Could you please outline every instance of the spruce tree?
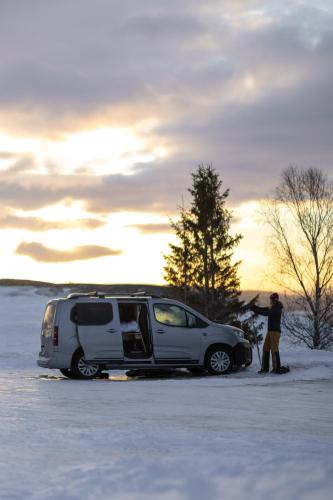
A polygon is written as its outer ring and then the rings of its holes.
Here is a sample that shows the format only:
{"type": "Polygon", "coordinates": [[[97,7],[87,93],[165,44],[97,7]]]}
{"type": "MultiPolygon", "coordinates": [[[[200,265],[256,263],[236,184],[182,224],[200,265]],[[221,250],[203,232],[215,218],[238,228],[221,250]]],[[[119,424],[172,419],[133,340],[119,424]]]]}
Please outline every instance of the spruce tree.
{"type": "MultiPolygon", "coordinates": [[[[241,240],[242,236],[238,234],[231,236],[230,229],[232,215],[225,205],[229,193],[229,189],[222,191],[222,183],[218,174],[211,165],[199,165],[196,171],[192,174],[192,187],[188,190],[192,197],[189,209],[181,208],[179,220],[171,223],[177,238],[177,244],[170,244],[170,253],[166,255],[165,280],[176,290],[183,301],[201,312],[211,319],[239,326],[249,335],[258,331],[253,325],[249,325],[247,320],[242,320],[246,311],[247,307],[239,298],[241,293],[238,272],[239,262],[233,262],[233,256],[234,250],[241,240]]],[[[250,302],[255,303],[256,297],[250,302]]]]}
{"type": "Polygon", "coordinates": [[[180,216],[178,221],[171,220],[171,226],[174,231],[178,241],[178,244],[169,243],[170,254],[164,256],[166,263],[164,269],[166,281],[172,286],[177,295],[180,295],[181,299],[186,303],[188,303],[188,296],[190,289],[194,284],[193,278],[194,272],[194,264],[195,258],[192,234],[190,228],[190,214],[182,207],[180,212],[180,216]]]}
{"type": "Polygon", "coordinates": [[[232,262],[233,252],[241,239],[241,235],[230,236],[231,212],[224,206],[230,190],[222,191],[222,183],[217,172],[210,165],[206,166],[200,165],[192,175],[192,188],[188,190],[192,196],[192,201],[189,211],[189,222],[192,232],[197,259],[195,287],[203,293],[204,310],[205,314],[213,319],[223,319],[231,314],[233,309],[233,301],[237,299],[240,294],[240,284],[238,276],[238,270],[239,262],[232,262]]]}

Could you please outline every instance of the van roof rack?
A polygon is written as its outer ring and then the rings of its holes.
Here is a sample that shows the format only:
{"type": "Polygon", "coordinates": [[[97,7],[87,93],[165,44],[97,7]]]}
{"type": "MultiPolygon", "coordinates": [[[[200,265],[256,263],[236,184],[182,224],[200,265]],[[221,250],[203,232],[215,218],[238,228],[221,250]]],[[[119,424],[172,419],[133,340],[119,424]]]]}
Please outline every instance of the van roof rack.
{"type": "Polygon", "coordinates": [[[164,298],[163,295],[159,295],[151,293],[149,293],[146,291],[136,291],[138,292],[133,292],[129,295],[135,297],[142,297],[159,298],[164,298]]]}
{"type": "Polygon", "coordinates": [[[129,293],[124,292],[122,293],[107,293],[94,291],[92,292],[77,292],[71,293],[65,298],[70,299],[74,299],[82,297],[103,298],[121,297],[144,298],[163,298],[163,296],[151,294],[144,291],[140,291],[129,293]]]}
{"type": "Polygon", "coordinates": [[[68,295],[67,296],[68,299],[72,299],[82,297],[90,297],[105,298],[105,294],[97,291],[93,291],[95,292],[77,292],[71,293],[68,295]]]}

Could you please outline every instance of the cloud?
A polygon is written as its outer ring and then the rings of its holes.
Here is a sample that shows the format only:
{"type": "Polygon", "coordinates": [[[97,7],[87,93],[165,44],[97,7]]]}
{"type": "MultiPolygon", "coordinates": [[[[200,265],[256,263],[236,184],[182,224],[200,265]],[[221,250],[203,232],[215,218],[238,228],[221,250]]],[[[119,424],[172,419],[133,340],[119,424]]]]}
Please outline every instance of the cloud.
{"type": "Polygon", "coordinates": [[[0,100],[6,112],[10,110],[16,112],[15,128],[27,116],[29,129],[35,126],[50,131],[60,120],[64,123],[83,117],[111,112],[111,116],[120,115],[130,124],[136,108],[141,110],[140,120],[148,114],[161,117],[186,111],[190,100],[193,108],[201,108],[201,103],[206,100],[220,101],[226,84],[233,85],[235,75],[241,75],[248,67],[263,66],[276,57],[290,65],[295,62],[293,44],[303,45],[298,39],[322,38],[329,29],[330,11],[309,3],[293,7],[287,1],[271,2],[269,7],[263,2],[210,1],[203,4],[187,0],[183,2],[147,1],[138,4],[132,1],[114,2],[81,0],[79,13],[76,3],[59,0],[56,9],[52,4],[37,0],[31,5],[5,2],[0,22],[2,41],[0,48],[0,67],[2,76],[0,84],[0,100]],[[262,23],[263,19],[270,19],[269,23],[262,23]]]}
{"type": "Polygon", "coordinates": [[[37,242],[21,242],[16,250],[16,254],[28,256],[37,261],[42,262],[56,263],[63,262],[69,262],[79,260],[84,260],[110,256],[116,256],[122,253],[120,250],[114,250],[106,247],[94,245],[87,245],[79,246],[69,250],[58,250],[49,248],[37,242]]]}
{"type": "Polygon", "coordinates": [[[21,229],[34,232],[42,232],[54,230],[83,229],[95,229],[105,224],[105,222],[99,219],[85,218],[79,219],[58,221],[50,220],[46,220],[38,217],[20,216],[8,214],[0,215],[0,229],[21,229]]]}
{"type": "Polygon", "coordinates": [[[56,5],[38,0],[32,3],[3,2],[0,23],[0,69],[2,76],[0,83],[1,122],[10,130],[55,136],[72,129],[105,124],[111,127],[121,124],[135,128],[145,119],[157,124],[141,136],[148,143],[167,145],[168,156],[164,160],[134,167],[132,176],[112,175],[97,178],[91,175],[94,166],[77,165],[77,176],[61,176],[61,165],[52,165],[52,175],[29,175],[22,164],[12,164],[10,173],[0,175],[0,199],[8,207],[37,208],[65,199],[82,200],[89,211],[99,214],[123,210],[147,211],[170,214],[176,209],[191,182],[189,174],[200,163],[213,163],[227,187],[231,187],[230,202],[235,203],[266,196],[277,182],[281,171],[291,163],[303,166],[314,165],[328,172],[333,162],[331,132],[333,125],[332,91],[333,9],[327,2],[258,1],[183,1],[147,0],[139,4],[132,0],[118,2],[81,0],[79,13],[76,3],[59,0],[56,5]]]}
{"type": "Polygon", "coordinates": [[[126,227],[134,228],[145,234],[155,234],[172,232],[173,231],[170,225],[171,224],[161,223],[152,223],[148,224],[137,224],[129,225],[126,227]]]}
{"type": "Polygon", "coordinates": [[[179,11],[150,14],[148,13],[144,15],[139,14],[131,15],[125,22],[123,32],[130,37],[137,38],[146,39],[149,43],[152,37],[156,37],[160,41],[165,38],[168,45],[179,45],[179,43],[188,40],[188,37],[205,35],[207,27],[204,21],[197,18],[195,9],[191,14],[188,12],[183,14],[179,11]]]}
{"type": "Polygon", "coordinates": [[[148,211],[168,214],[177,208],[177,204],[181,203],[181,194],[185,190],[188,179],[187,171],[185,171],[176,164],[171,168],[176,170],[171,173],[169,163],[160,163],[153,168],[149,165],[138,165],[134,170],[134,175],[117,174],[106,176],[82,175],[59,175],[25,174],[18,177],[0,173],[0,198],[4,206],[16,209],[20,208],[29,210],[40,208],[57,203],[63,200],[75,200],[83,202],[87,211],[98,214],[106,214],[119,211],[148,211]],[[167,187],[165,183],[165,177],[171,175],[174,185],[167,187]]]}
{"type": "MultiPolygon", "coordinates": [[[[63,201],[80,202],[85,211],[95,216],[88,218],[98,221],[99,217],[118,212],[148,212],[172,217],[183,202],[187,205],[191,199],[188,190],[191,184],[190,173],[194,171],[199,163],[209,163],[204,160],[197,161],[193,152],[193,161],[171,159],[153,164],[137,165],[132,175],[115,174],[106,176],[84,175],[61,175],[23,174],[18,177],[0,173],[0,196],[3,206],[13,210],[32,210],[59,203],[63,201]]],[[[234,206],[242,202],[266,197],[278,183],[281,170],[292,163],[301,167],[316,166],[330,174],[330,151],[324,147],[320,157],[310,151],[315,139],[309,135],[309,150],[302,148],[301,131],[299,131],[299,145],[290,143],[288,136],[289,128],[281,118],[280,133],[271,138],[265,126],[266,103],[259,114],[263,121],[262,126],[258,117],[258,129],[251,125],[251,114],[254,109],[243,116],[245,128],[239,127],[238,134],[238,143],[232,141],[232,131],[228,131],[227,125],[217,121],[211,123],[211,143],[207,138],[207,143],[210,147],[210,159],[223,180],[223,188],[231,188],[228,203],[234,206]],[[219,131],[224,131],[226,138],[230,137],[229,143],[214,147],[214,136],[218,137],[219,131]],[[255,148],[250,139],[257,134],[263,135],[259,146],[255,148]],[[275,158],[270,158],[270,141],[275,142],[277,150],[275,158]],[[235,153],[241,143],[242,151],[235,153]]],[[[87,225],[98,227],[99,223],[84,221],[76,223],[83,227],[87,225]]],[[[330,137],[323,134],[320,140],[323,147],[330,137]]],[[[42,222],[31,221],[31,227],[41,227],[42,222]]],[[[196,130],[197,138],[197,145],[200,145],[200,131],[196,130]]],[[[20,221],[12,219],[14,226],[20,225],[20,221]]],[[[60,230],[62,225],[59,220],[56,225],[60,230]]],[[[236,126],[230,119],[230,128],[236,126]]],[[[68,220],[68,228],[73,224],[68,220]]]]}
{"type": "Polygon", "coordinates": [[[26,172],[33,171],[35,167],[35,163],[33,155],[17,155],[15,161],[11,163],[5,171],[6,173],[15,174],[20,174],[24,172],[26,172]]]}
{"type": "Polygon", "coordinates": [[[0,151],[0,160],[4,159],[5,160],[11,159],[16,157],[17,155],[18,154],[13,152],[7,151],[0,151]]]}

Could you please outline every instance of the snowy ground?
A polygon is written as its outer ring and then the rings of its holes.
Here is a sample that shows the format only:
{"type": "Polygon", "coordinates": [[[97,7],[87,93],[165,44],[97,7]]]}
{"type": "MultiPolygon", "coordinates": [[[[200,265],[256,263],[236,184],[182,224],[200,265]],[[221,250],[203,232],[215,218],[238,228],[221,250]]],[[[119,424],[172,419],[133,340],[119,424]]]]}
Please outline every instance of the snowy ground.
{"type": "Polygon", "coordinates": [[[58,372],[37,368],[35,361],[39,348],[39,335],[41,319],[48,296],[31,288],[0,288],[1,325],[0,334],[0,499],[53,499],[70,500],[99,498],[129,500],[176,500],[255,499],[317,500],[331,498],[333,486],[333,353],[282,348],[282,361],[291,365],[293,371],[283,376],[269,375],[261,377],[256,374],[257,360],[250,369],[224,377],[199,377],[182,376],[157,380],[127,380],[119,371],[108,380],[73,381],[62,378],[58,372]]]}

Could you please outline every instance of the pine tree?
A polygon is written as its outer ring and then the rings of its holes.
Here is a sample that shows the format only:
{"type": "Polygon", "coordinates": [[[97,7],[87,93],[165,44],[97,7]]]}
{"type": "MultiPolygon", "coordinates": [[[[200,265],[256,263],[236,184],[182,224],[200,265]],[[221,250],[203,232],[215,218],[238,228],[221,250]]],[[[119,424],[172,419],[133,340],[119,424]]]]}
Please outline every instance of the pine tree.
{"type": "Polygon", "coordinates": [[[164,268],[166,281],[178,292],[184,302],[188,304],[188,294],[190,289],[193,285],[194,263],[195,259],[192,234],[190,228],[190,216],[182,206],[180,214],[180,217],[178,221],[171,221],[171,226],[174,231],[178,241],[178,244],[169,243],[169,247],[171,251],[169,255],[163,255],[166,261],[166,265],[164,268]]]}
{"type": "Polygon", "coordinates": [[[192,196],[192,201],[189,213],[190,225],[194,240],[194,245],[199,265],[196,266],[196,278],[195,287],[203,293],[205,314],[215,319],[223,319],[226,312],[228,317],[232,312],[232,303],[240,294],[240,285],[237,273],[239,262],[232,263],[233,251],[241,239],[241,235],[230,236],[231,212],[225,208],[225,201],[229,194],[229,189],[221,193],[222,181],[211,165],[206,166],[200,165],[192,175],[192,188],[188,190],[192,196]]]}
{"type": "MultiPolygon", "coordinates": [[[[170,222],[177,238],[177,244],[170,244],[170,253],[166,256],[165,279],[181,297],[184,302],[198,310],[211,319],[241,327],[245,332],[250,342],[262,327],[248,322],[253,318],[243,319],[248,307],[240,299],[240,282],[238,276],[239,262],[232,262],[234,250],[241,240],[241,235],[230,236],[231,213],[225,206],[226,200],[229,194],[229,189],[222,192],[222,183],[217,172],[209,165],[205,166],[201,165],[192,175],[192,187],[188,190],[193,198],[189,209],[181,208],[179,220],[170,222]]],[[[255,302],[255,297],[251,302],[255,302]]]]}

